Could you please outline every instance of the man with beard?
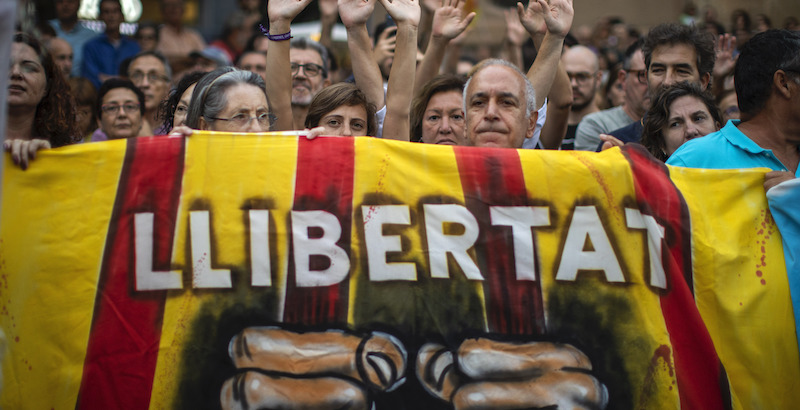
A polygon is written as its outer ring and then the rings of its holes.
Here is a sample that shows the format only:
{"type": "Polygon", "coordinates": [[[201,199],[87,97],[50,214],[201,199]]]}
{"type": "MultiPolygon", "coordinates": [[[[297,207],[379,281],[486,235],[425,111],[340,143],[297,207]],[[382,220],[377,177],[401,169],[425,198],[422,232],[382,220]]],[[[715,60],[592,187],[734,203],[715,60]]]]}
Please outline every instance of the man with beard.
{"type": "Polygon", "coordinates": [[[601,141],[599,136],[639,121],[649,107],[649,95],[647,89],[647,82],[644,56],[641,49],[642,41],[640,40],[627,49],[623,63],[623,68],[616,74],[623,90],[624,98],[622,105],[586,115],[580,122],[577,128],[575,136],[575,149],[595,151],[601,141]]]}
{"type": "MultiPolygon", "coordinates": [[[[704,89],[708,88],[716,59],[715,48],[715,40],[711,34],[700,30],[696,27],[670,23],[657,26],[646,35],[642,50],[644,54],[648,89],[651,99],[664,88],[680,82],[691,82],[699,85],[704,89]]],[[[637,142],[641,139],[642,131],[642,121],[637,121],[625,127],[612,131],[610,135],[625,143],[630,142],[637,142]]]]}
{"type": "Polygon", "coordinates": [[[290,57],[292,77],[292,94],[291,101],[293,120],[296,128],[302,128],[312,99],[318,92],[332,83],[328,77],[330,69],[330,57],[326,48],[317,42],[304,38],[299,38],[290,42],[290,57]]]}
{"type": "Polygon", "coordinates": [[[599,69],[599,61],[597,55],[591,50],[585,46],[577,45],[566,50],[562,57],[562,62],[569,78],[572,91],[572,104],[569,113],[567,131],[562,141],[561,150],[573,150],[575,145],[575,136],[578,125],[583,118],[588,114],[599,111],[595,98],[597,89],[600,85],[602,74],[599,69]]]}

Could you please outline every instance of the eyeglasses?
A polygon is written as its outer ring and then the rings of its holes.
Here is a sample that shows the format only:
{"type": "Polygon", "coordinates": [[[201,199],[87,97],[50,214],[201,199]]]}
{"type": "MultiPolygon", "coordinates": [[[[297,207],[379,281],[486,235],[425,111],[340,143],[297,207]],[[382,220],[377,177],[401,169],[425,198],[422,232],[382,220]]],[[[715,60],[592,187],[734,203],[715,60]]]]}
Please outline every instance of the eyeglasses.
{"type": "Polygon", "coordinates": [[[585,72],[581,72],[575,73],[567,72],[570,82],[574,79],[577,83],[584,84],[590,81],[594,77],[597,72],[591,73],[585,72]]]}
{"type": "Polygon", "coordinates": [[[153,72],[144,73],[140,71],[136,71],[129,76],[132,82],[137,83],[141,83],[147,77],[148,82],[152,83],[157,82],[166,82],[170,80],[164,75],[153,72]]]}
{"type": "Polygon", "coordinates": [[[322,66],[312,63],[301,64],[295,63],[291,63],[291,69],[292,75],[297,75],[301,66],[308,77],[313,77],[317,76],[321,74],[326,75],[324,68],[322,66]]]}
{"type": "Polygon", "coordinates": [[[116,115],[119,111],[121,107],[126,112],[138,112],[140,109],[140,104],[136,103],[126,103],[121,105],[117,104],[105,104],[101,106],[101,110],[105,113],[111,115],[116,115]]]}
{"type": "Polygon", "coordinates": [[[640,84],[647,84],[647,70],[627,70],[627,73],[631,74],[635,74],[637,79],[640,84]]]}
{"type": "Polygon", "coordinates": [[[238,128],[245,128],[252,120],[256,120],[260,126],[264,127],[268,127],[272,126],[277,119],[273,114],[263,113],[255,117],[250,117],[243,114],[238,114],[230,118],[208,117],[209,119],[214,120],[226,121],[229,122],[238,128]]]}

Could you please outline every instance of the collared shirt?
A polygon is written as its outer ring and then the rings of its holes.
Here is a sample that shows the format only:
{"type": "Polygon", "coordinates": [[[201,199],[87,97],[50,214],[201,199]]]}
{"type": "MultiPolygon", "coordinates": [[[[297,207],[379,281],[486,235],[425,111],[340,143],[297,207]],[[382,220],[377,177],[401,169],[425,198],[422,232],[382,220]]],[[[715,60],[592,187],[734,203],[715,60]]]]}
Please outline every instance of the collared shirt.
{"type": "Polygon", "coordinates": [[[88,78],[98,89],[101,84],[99,74],[103,74],[113,76],[117,76],[120,65],[125,59],[132,57],[139,53],[140,47],[136,41],[126,36],[121,36],[119,43],[115,46],[104,32],[85,44],[84,49],[84,58],[82,70],[82,76],[88,78]]]}
{"type": "Polygon", "coordinates": [[[68,31],[63,30],[59,20],[55,19],[48,22],[54,29],[58,37],[62,38],[69,43],[73,51],[73,64],[71,74],[74,77],[81,76],[81,72],[83,59],[83,48],[86,43],[98,35],[98,33],[84,26],[80,21],[76,23],[72,30],[68,31]]]}
{"type": "MultiPolygon", "coordinates": [[[[720,130],[701,138],[692,139],[677,149],[667,161],[667,165],[696,168],[726,169],[765,167],[777,171],[789,171],[770,150],[762,148],[738,129],[741,120],[731,120],[720,130]]],[[[800,167],[799,169],[795,176],[800,176],[800,167]]]]}

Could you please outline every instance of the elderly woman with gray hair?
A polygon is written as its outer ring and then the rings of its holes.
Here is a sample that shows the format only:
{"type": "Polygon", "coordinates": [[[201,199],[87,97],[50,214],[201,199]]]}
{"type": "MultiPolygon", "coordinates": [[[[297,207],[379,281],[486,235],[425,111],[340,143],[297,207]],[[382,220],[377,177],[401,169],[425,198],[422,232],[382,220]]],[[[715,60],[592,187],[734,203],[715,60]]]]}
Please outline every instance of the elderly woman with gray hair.
{"type": "Polygon", "coordinates": [[[275,118],[271,113],[263,79],[258,74],[229,67],[223,67],[208,73],[197,83],[190,102],[185,124],[193,129],[228,132],[269,132],[275,118]]]}

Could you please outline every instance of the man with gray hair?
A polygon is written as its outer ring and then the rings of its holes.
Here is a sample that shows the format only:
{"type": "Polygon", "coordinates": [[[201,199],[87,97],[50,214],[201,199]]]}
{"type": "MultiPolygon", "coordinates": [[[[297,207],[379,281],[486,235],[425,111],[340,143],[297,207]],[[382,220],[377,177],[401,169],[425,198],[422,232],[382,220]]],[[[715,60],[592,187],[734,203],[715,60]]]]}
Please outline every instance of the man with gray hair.
{"type": "Polygon", "coordinates": [[[534,136],[538,114],[535,93],[546,96],[549,92],[559,66],[564,39],[571,26],[574,14],[572,0],[550,0],[545,8],[539,2],[529,1],[527,8],[520,3],[517,5],[520,21],[531,36],[545,33],[536,59],[526,75],[513,64],[503,60],[486,60],[473,67],[470,78],[464,88],[463,100],[466,123],[466,134],[469,145],[487,147],[522,148],[523,142],[534,136]]]}
{"type": "Polygon", "coordinates": [[[469,144],[473,146],[513,148],[521,148],[526,138],[530,138],[533,134],[538,116],[534,88],[526,76],[512,63],[497,58],[483,61],[473,68],[472,74],[465,85],[463,97],[466,120],[466,133],[469,144]]]}
{"type": "Polygon", "coordinates": [[[290,48],[290,56],[292,79],[292,96],[291,101],[293,118],[295,126],[303,126],[309,106],[314,96],[331,82],[328,77],[330,70],[330,56],[326,48],[319,43],[305,38],[300,38],[291,41],[290,48]]]}

